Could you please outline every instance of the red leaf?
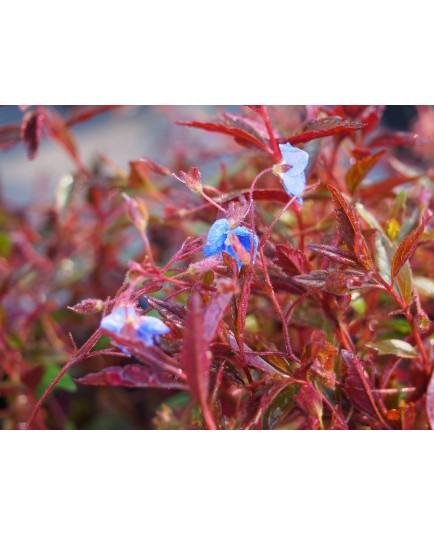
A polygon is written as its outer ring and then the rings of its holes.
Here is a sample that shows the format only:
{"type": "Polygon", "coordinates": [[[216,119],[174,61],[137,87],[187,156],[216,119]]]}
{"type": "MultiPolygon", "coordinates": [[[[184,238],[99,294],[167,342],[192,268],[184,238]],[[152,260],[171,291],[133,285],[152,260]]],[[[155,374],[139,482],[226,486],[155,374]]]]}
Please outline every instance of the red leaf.
{"type": "Polygon", "coordinates": [[[285,140],[286,141],[294,145],[308,142],[314,139],[340,134],[344,134],[362,129],[365,125],[361,122],[343,119],[337,116],[330,117],[309,121],[297,132],[297,134],[285,140]]]}
{"type": "Polygon", "coordinates": [[[371,382],[360,360],[355,357],[352,353],[346,350],[340,350],[347,368],[345,380],[345,390],[349,399],[359,410],[379,419],[383,426],[388,428],[377,408],[372,391],[372,387],[371,382]]]}
{"type": "Polygon", "coordinates": [[[386,150],[382,150],[374,154],[364,157],[359,160],[350,168],[346,174],[345,180],[348,187],[351,193],[353,193],[362,181],[383,155],[385,154],[386,150]]]}
{"type": "Polygon", "coordinates": [[[369,142],[368,146],[371,147],[394,146],[415,146],[423,145],[431,143],[431,140],[428,139],[411,132],[399,131],[390,131],[377,136],[369,142]]]}
{"type": "Polygon", "coordinates": [[[276,255],[274,262],[288,275],[293,276],[305,273],[307,270],[307,260],[305,256],[302,251],[294,249],[292,247],[280,244],[276,248],[276,255]]]}
{"type": "Polygon", "coordinates": [[[383,114],[385,109],[385,105],[371,105],[366,108],[363,112],[361,116],[361,120],[365,123],[364,133],[372,132],[377,128],[380,123],[383,114]]]}
{"type": "Polygon", "coordinates": [[[348,250],[346,250],[333,246],[329,245],[317,244],[308,244],[308,248],[316,253],[324,256],[330,259],[331,261],[348,266],[354,267],[358,267],[360,266],[354,253],[348,250]]]}
{"type": "Polygon", "coordinates": [[[257,113],[261,113],[263,106],[261,105],[245,105],[249,108],[253,110],[257,113]]]}
{"type": "Polygon", "coordinates": [[[129,164],[135,164],[138,166],[143,166],[156,173],[163,176],[169,176],[173,173],[167,168],[151,160],[142,158],[137,162],[133,162],[129,164]]]}
{"type": "Polygon", "coordinates": [[[195,121],[191,122],[177,122],[178,125],[186,126],[229,135],[234,137],[236,141],[242,141],[255,146],[271,154],[272,152],[265,140],[262,137],[253,127],[240,117],[226,115],[221,119],[217,120],[214,122],[199,122],[195,121]]]}
{"type": "Polygon", "coordinates": [[[379,196],[383,195],[387,195],[391,193],[394,187],[404,184],[408,183],[413,182],[419,179],[419,176],[409,177],[398,175],[387,178],[368,186],[360,186],[359,193],[365,197],[379,196]]]}
{"type": "Polygon", "coordinates": [[[6,125],[0,128],[0,150],[7,150],[19,143],[20,139],[20,131],[21,133],[20,125],[6,125]]]}
{"type": "Polygon", "coordinates": [[[204,321],[205,323],[205,337],[208,342],[211,342],[214,338],[219,328],[222,319],[228,305],[236,289],[233,285],[229,284],[232,283],[229,279],[227,288],[222,288],[226,281],[227,280],[220,280],[218,286],[218,291],[206,308],[204,321]]]}
{"type": "Polygon", "coordinates": [[[189,311],[185,323],[184,334],[180,359],[192,394],[200,404],[204,418],[208,428],[212,429],[216,428],[212,414],[208,404],[209,379],[211,360],[211,354],[209,351],[209,341],[206,336],[205,311],[201,296],[198,292],[193,291],[189,301],[189,311]]]}
{"type": "Polygon", "coordinates": [[[427,388],[426,401],[426,408],[429,422],[432,430],[434,430],[434,370],[427,388]]]}
{"type": "Polygon", "coordinates": [[[112,386],[134,388],[153,388],[176,389],[186,389],[186,385],[178,382],[170,375],[165,373],[158,373],[144,366],[134,364],[125,366],[112,366],[95,373],[91,373],[81,378],[75,380],[78,384],[100,386],[112,386]]]}
{"type": "Polygon", "coordinates": [[[30,159],[34,159],[37,153],[39,147],[44,121],[44,115],[38,112],[31,111],[24,115],[21,126],[21,138],[26,146],[28,158],[30,159]]]}
{"type": "Polygon", "coordinates": [[[74,138],[67,125],[61,116],[55,112],[44,110],[43,113],[45,122],[49,135],[66,150],[69,155],[83,174],[89,176],[89,173],[84,166],[80,159],[74,138]]]}
{"type": "Polygon", "coordinates": [[[312,418],[308,420],[313,428],[317,428],[321,421],[323,412],[323,407],[321,395],[311,384],[304,384],[301,388],[298,394],[294,395],[294,400],[299,407],[306,413],[312,418]]]}
{"type": "Polygon", "coordinates": [[[86,121],[96,116],[106,112],[121,107],[118,105],[83,105],[79,106],[74,106],[71,112],[66,119],[66,123],[69,127],[81,122],[86,121]]]}
{"type": "Polygon", "coordinates": [[[403,241],[399,245],[397,249],[393,258],[391,270],[392,279],[394,279],[407,261],[410,259],[414,252],[424,231],[424,223],[421,223],[418,227],[405,237],[403,241]]]}
{"type": "Polygon", "coordinates": [[[338,224],[338,231],[343,241],[355,254],[360,264],[369,270],[373,268],[374,264],[367,245],[361,232],[359,219],[353,207],[349,204],[338,190],[331,185],[327,186],[333,197],[333,203],[336,217],[338,224]]]}

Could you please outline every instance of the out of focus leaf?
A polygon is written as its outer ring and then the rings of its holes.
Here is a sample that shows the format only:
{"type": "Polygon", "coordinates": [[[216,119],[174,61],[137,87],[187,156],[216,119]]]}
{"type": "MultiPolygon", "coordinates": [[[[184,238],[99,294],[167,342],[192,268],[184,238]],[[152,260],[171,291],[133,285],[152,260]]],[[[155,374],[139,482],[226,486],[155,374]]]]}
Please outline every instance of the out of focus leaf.
{"type": "Polygon", "coordinates": [[[345,178],[346,183],[351,193],[353,193],[362,181],[385,153],[387,151],[383,150],[371,155],[362,158],[355,163],[348,171],[345,178]]]}
{"type": "Polygon", "coordinates": [[[429,423],[433,431],[434,429],[434,371],[433,371],[427,388],[426,401],[426,407],[429,423]]]}
{"type": "Polygon", "coordinates": [[[0,151],[7,150],[15,145],[20,142],[20,131],[21,133],[20,125],[6,125],[1,127],[0,128],[0,151]]]}
{"type": "MultiPolygon", "coordinates": [[[[45,366],[45,371],[41,380],[35,391],[36,398],[40,398],[47,388],[51,382],[61,370],[61,367],[55,363],[51,362],[47,362],[45,366]]],[[[56,385],[56,389],[58,389],[70,392],[75,392],[77,389],[77,387],[69,373],[65,373],[56,385]]]]}
{"type": "Polygon", "coordinates": [[[414,283],[419,293],[427,297],[434,297],[434,280],[426,277],[420,276],[415,276],[414,279],[414,283]]]}
{"type": "Polygon", "coordinates": [[[430,140],[412,132],[398,131],[390,131],[381,134],[372,139],[369,143],[369,147],[397,146],[407,146],[424,145],[430,143],[430,140]]]}
{"type": "Polygon", "coordinates": [[[75,380],[75,382],[83,385],[106,386],[112,386],[134,388],[152,388],[175,389],[187,389],[186,385],[175,380],[173,376],[163,373],[159,373],[148,368],[137,364],[108,367],[97,372],[88,374],[81,378],[75,380]]]}
{"type": "Polygon", "coordinates": [[[413,358],[418,357],[418,353],[415,348],[405,341],[398,339],[387,339],[389,340],[384,340],[373,343],[367,343],[366,346],[375,350],[381,355],[394,355],[403,358],[413,358]]]}
{"type": "Polygon", "coordinates": [[[44,121],[44,115],[39,112],[31,111],[26,113],[22,120],[21,131],[21,137],[27,150],[28,159],[34,159],[37,153],[41,139],[44,121]]]}

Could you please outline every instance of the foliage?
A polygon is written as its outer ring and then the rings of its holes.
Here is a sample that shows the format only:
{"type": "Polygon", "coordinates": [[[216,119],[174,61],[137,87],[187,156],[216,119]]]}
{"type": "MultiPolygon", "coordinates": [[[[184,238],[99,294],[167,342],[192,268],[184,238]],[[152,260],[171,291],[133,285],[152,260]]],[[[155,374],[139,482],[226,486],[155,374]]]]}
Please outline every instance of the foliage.
{"type": "Polygon", "coordinates": [[[434,426],[433,331],[434,302],[433,279],[432,171],[424,169],[410,150],[426,141],[414,133],[385,131],[381,124],[384,106],[269,107],[253,105],[215,120],[184,122],[174,129],[200,128],[205,136],[222,135],[228,154],[196,153],[193,162],[188,147],[173,157],[170,169],[147,158],[131,162],[128,171],[118,169],[103,155],[90,170],[82,160],[71,127],[113,107],[79,106],[66,118],[45,107],[23,107],[22,125],[0,125],[0,148],[6,150],[22,142],[29,158],[36,158],[45,135],[60,144],[73,161],[75,172],[61,181],[54,205],[36,215],[30,211],[11,208],[1,200],[0,241],[0,418],[4,428],[67,428],[109,426],[169,429],[423,429],[434,426]],[[281,156],[285,144],[303,150],[309,159],[303,162],[303,194],[289,188],[291,164],[281,156]],[[125,305],[135,321],[123,321],[121,327],[106,331],[100,319],[125,305]],[[160,319],[167,326],[152,339],[137,336],[146,314],[160,319]],[[202,252],[215,221],[226,223],[215,250],[202,252]],[[218,172],[209,171],[208,161],[221,158],[218,172]],[[107,426],[104,415],[114,416],[107,426]]]}

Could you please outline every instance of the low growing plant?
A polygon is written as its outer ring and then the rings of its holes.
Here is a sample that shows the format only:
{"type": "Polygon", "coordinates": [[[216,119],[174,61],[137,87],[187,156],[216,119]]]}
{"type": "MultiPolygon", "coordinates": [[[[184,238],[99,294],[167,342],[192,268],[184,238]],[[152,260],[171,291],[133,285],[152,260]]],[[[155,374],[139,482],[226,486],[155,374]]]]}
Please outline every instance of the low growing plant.
{"type": "Polygon", "coordinates": [[[109,107],[77,107],[66,119],[41,106],[25,109],[22,124],[0,127],[0,146],[5,149],[22,141],[31,159],[36,155],[41,137],[47,135],[62,145],[75,163],[75,172],[60,182],[55,205],[37,217],[35,227],[26,211],[9,209],[3,201],[0,243],[2,283],[0,389],[4,427],[55,428],[74,427],[87,410],[76,402],[94,389],[104,397],[88,404],[95,413],[114,406],[129,415],[129,426],[170,429],[424,429],[434,426],[433,336],[434,290],[433,234],[431,205],[433,176],[409,150],[428,142],[412,132],[388,132],[380,123],[385,106],[270,107],[254,105],[206,122],[184,122],[175,128],[199,128],[205,136],[226,135],[225,155],[204,151],[192,160],[188,145],[174,155],[170,169],[148,159],[133,160],[128,171],[118,168],[104,155],[90,169],[82,162],[70,128],[109,107]],[[139,393],[134,400],[122,396],[129,389],[139,393]],[[220,161],[218,171],[211,171],[210,162],[220,161]]]}

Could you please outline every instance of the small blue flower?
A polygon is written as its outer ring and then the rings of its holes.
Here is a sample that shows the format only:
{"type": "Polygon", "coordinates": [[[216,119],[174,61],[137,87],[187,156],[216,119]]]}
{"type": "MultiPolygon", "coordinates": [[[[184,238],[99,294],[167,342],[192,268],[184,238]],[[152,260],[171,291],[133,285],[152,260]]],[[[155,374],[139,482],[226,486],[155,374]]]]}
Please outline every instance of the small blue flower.
{"type": "Polygon", "coordinates": [[[297,201],[301,204],[303,203],[302,199],[299,197],[303,192],[306,184],[305,169],[308,163],[309,155],[306,151],[294,147],[289,143],[279,145],[282,155],[282,161],[273,168],[273,170],[281,179],[286,192],[291,196],[298,197],[297,201]]]}
{"type": "Polygon", "coordinates": [[[256,235],[245,227],[240,226],[234,229],[230,229],[229,221],[226,219],[218,219],[212,226],[209,231],[206,245],[203,249],[203,254],[207,257],[225,252],[232,256],[236,261],[239,270],[243,264],[232,246],[230,235],[236,235],[240,243],[249,254],[253,244],[253,262],[256,256],[258,245],[258,239],[256,235]]]}
{"type": "MultiPolygon", "coordinates": [[[[128,322],[134,329],[135,337],[141,340],[147,345],[152,345],[159,342],[159,336],[167,333],[171,330],[159,318],[141,316],[137,314],[133,306],[122,306],[115,309],[108,315],[101,320],[101,327],[104,331],[115,334],[121,334],[124,327],[128,322]]],[[[125,353],[129,353],[128,349],[121,347],[125,353]]]]}

